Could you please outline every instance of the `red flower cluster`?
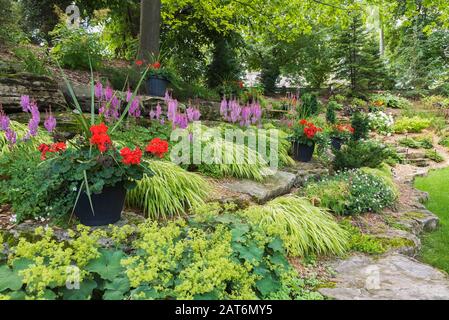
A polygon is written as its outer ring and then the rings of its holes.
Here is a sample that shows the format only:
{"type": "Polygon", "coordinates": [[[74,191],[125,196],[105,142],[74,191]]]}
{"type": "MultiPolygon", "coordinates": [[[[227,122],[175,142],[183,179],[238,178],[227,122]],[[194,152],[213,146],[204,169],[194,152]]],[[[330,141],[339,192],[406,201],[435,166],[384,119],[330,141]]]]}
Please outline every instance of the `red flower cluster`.
{"type": "Polygon", "coordinates": [[[157,61],[152,64],[150,64],[150,68],[157,70],[161,68],[161,63],[158,61],[157,61]]]}
{"type": "Polygon", "coordinates": [[[49,153],[53,153],[62,152],[66,150],[66,146],[65,142],[57,142],[59,143],[54,143],[50,145],[46,144],[41,144],[38,148],[39,152],[41,152],[41,160],[46,160],[46,154],[49,153]]]}
{"type": "Polygon", "coordinates": [[[126,165],[137,165],[141,163],[142,153],[142,151],[137,147],[134,151],[127,147],[123,148],[120,152],[121,157],[122,155],[122,162],[126,165]]]}
{"type": "Polygon", "coordinates": [[[108,127],[103,123],[99,124],[101,125],[95,125],[90,128],[92,135],[91,140],[90,138],[90,143],[97,146],[100,152],[106,152],[108,148],[111,144],[111,140],[107,133],[108,129],[108,127]]]}
{"type": "Polygon", "coordinates": [[[348,132],[352,134],[356,131],[355,130],[351,125],[337,125],[336,127],[337,131],[342,132],[348,132]]]}
{"type": "Polygon", "coordinates": [[[142,60],[138,60],[135,62],[138,67],[139,65],[139,67],[143,65],[143,61],[142,60]]]}
{"type": "Polygon", "coordinates": [[[147,152],[151,153],[156,156],[160,158],[163,158],[166,153],[168,152],[169,146],[168,142],[159,138],[155,138],[148,144],[145,150],[147,152]]]}
{"type": "Polygon", "coordinates": [[[304,133],[308,139],[313,139],[317,133],[322,131],[322,129],[317,127],[312,123],[304,119],[303,119],[298,123],[302,126],[304,126],[304,133]]]}

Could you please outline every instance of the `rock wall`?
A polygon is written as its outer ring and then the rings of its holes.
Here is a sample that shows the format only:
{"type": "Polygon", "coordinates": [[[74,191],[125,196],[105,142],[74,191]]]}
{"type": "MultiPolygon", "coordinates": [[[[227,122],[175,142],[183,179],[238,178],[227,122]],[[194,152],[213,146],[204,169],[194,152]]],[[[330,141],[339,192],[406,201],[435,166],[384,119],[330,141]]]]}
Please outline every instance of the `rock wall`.
{"type": "MultiPolygon", "coordinates": [[[[200,120],[207,121],[217,121],[221,119],[220,112],[220,103],[213,101],[199,100],[191,103],[195,106],[199,108],[202,115],[200,120]]],[[[89,86],[81,85],[73,85],[73,90],[82,109],[86,112],[90,112],[91,104],[91,92],[89,86]]],[[[142,113],[143,116],[149,116],[151,110],[156,108],[157,104],[160,103],[163,111],[167,112],[167,107],[164,102],[163,98],[158,97],[141,95],[141,98],[144,109],[142,113]]],[[[69,104],[73,104],[73,100],[69,92],[65,86],[62,83],[59,88],[69,104]]],[[[186,107],[185,103],[180,103],[180,108],[182,109],[186,107]]],[[[124,97],[126,93],[122,93],[124,97]]]]}
{"type": "Polygon", "coordinates": [[[52,110],[63,110],[66,103],[62,92],[60,91],[56,82],[50,78],[45,76],[39,76],[27,73],[10,73],[2,74],[0,76],[0,101],[6,113],[14,113],[21,112],[20,99],[22,95],[27,95],[36,100],[41,111],[48,109],[51,105],[52,110]]]}

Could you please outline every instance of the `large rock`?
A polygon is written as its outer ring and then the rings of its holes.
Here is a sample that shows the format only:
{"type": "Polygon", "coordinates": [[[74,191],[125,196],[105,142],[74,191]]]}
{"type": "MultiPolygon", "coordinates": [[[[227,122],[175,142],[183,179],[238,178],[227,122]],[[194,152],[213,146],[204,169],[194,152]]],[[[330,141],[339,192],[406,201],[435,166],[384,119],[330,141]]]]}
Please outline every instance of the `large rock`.
{"type": "Polygon", "coordinates": [[[27,73],[2,73],[0,76],[0,102],[7,113],[12,113],[21,112],[20,100],[22,95],[29,95],[32,99],[36,100],[41,111],[47,109],[51,106],[53,110],[64,110],[65,100],[63,94],[59,89],[57,83],[47,76],[40,76],[27,73]]]}
{"type": "Polygon", "coordinates": [[[263,183],[259,183],[254,181],[249,180],[245,180],[229,182],[226,183],[222,186],[232,191],[249,195],[254,198],[255,201],[262,204],[276,197],[289,193],[293,187],[296,179],[296,175],[286,172],[278,171],[275,175],[268,177],[263,183]]]}
{"type": "Polygon", "coordinates": [[[296,177],[294,185],[298,187],[304,186],[304,184],[311,180],[319,179],[325,176],[329,175],[329,170],[321,164],[315,161],[306,163],[296,162],[293,166],[285,168],[285,171],[289,172],[295,175],[296,177]]]}
{"type": "Polygon", "coordinates": [[[337,273],[336,284],[335,288],[321,288],[319,292],[328,297],[339,300],[449,300],[449,280],[445,274],[430,266],[423,264],[412,258],[399,254],[389,254],[378,259],[362,255],[356,255],[347,260],[339,261],[335,263],[334,268],[337,273]]]}

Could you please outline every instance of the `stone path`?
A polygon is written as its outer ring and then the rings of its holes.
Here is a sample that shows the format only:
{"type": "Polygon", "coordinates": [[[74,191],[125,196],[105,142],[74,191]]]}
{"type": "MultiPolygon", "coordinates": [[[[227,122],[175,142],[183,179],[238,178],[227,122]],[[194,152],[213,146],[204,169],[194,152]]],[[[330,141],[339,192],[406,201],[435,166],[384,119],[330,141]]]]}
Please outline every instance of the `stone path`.
{"type": "Polygon", "coordinates": [[[374,257],[361,254],[353,255],[347,259],[334,261],[330,266],[335,270],[336,274],[334,281],[337,285],[333,288],[320,288],[320,293],[332,299],[341,300],[449,300],[449,279],[448,275],[429,265],[423,264],[412,257],[420,250],[420,242],[418,236],[423,232],[432,232],[438,227],[439,219],[422,204],[428,197],[426,193],[416,190],[413,186],[414,177],[426,175],[429,170],[442,168],[448,166],[448,156],[445,150],[438,150],[445,155],[446,159],[444,163],[430,165],[426,168],[420,168],[410,165],[399,165],[394,171],[395,181],[401,192],[398,209],[398,223],[407,228],[407,232],[402,231],[404,237],[411,239],[415,242],[415,248],[399,248],[380,257],[374,257]]]}
{"type": "Polygon", "coordinates": [[[320,293],[328,297],[340,300],[449,300],[449,280],[445,274],[428,265],[421,263],[410,257],[394,253],[383,256],[378,259],[364,255],[356,255],[346,260],[341,260],[333,264],[334,269],[337,273],[337,286],[333,288],[320,289],[320,293]]]}

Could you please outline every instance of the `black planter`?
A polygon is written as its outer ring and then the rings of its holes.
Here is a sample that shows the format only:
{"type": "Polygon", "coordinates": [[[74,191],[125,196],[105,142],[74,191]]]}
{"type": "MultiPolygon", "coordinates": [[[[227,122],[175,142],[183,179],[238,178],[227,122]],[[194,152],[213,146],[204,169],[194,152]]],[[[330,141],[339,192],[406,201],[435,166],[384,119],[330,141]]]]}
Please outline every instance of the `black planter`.
{"type": "Polygon", "coordinates": [[[119,183],[113,187],[105,187],[101,194],[92,194],[91,197],[94,213],[93,214],[87,194],[83,192],[78,201],[75,207],[74,213],[79,219],[82,224],[88,226],[102,226],[116,223],[120,220],[125,201],[126,193],[123,183],[119,183]]]}
{"type": "Polygon", "coordinates": [[[303,162],[309,162],[313,159],[312,158],[315,148],[315,143],[311,146],[304,144],[296,142],[294,142],[293,145],[293,156],[296,161],[303,162]]]}
{"type": "Polygon", "coordinates": [[[341,148],[344,142],[344,140],[340,138],[334,137],[332,137],[331,140],[331,144],[332,148],[339,151],[340,149],[341,151],[341,148]]]}
{"type": "Polygon", "coordinates": [[[164,97],[166,92],[169,81],[166,79],[162,77],[154,76],[150,76],[147,81],[146,83],[147,93],[151,96],[164,97]]]}

